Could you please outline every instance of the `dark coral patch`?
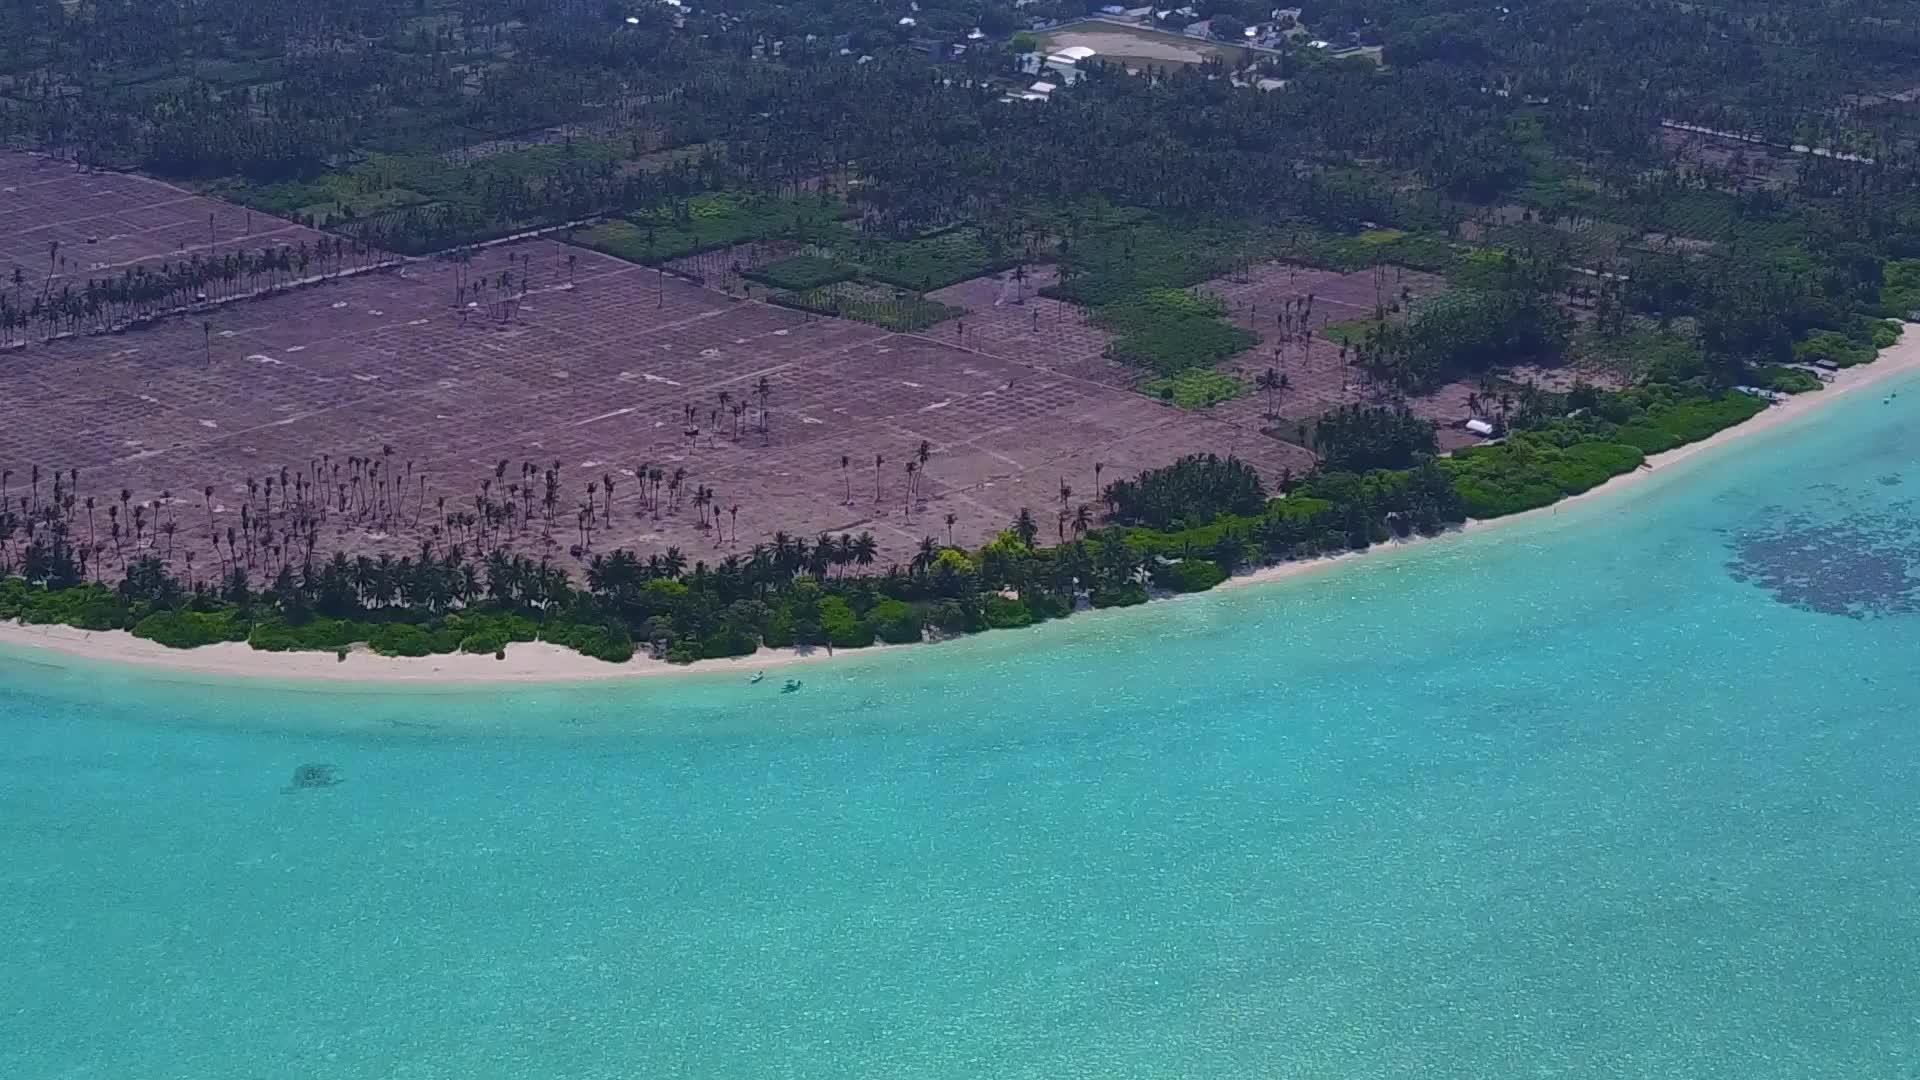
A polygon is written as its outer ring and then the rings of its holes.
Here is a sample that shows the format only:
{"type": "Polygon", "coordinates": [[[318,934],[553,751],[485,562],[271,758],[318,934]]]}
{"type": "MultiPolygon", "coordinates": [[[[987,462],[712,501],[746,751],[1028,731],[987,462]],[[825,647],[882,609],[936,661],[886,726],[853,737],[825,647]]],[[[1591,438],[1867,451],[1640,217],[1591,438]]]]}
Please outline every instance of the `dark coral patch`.
{"type": "Polygon", "coordinates": [[[1735,535],[1729,573],[1737,580],[1764,587],[1781,602],[1808,611],[1859,618],[1920,613],[1920,533],[1911,519],[1882,513],[1854,514],[1838,521],[1820,521],[1805,515],[1791,515],[1735,535]]]}
{"type": "Polygon", "coordinates": [[[333,765],[318,763],[310,763],[299,766],[294,772],[291,784],[283,790],[290,792],[334,786],[342,782],[338,769],[333,765]]]}

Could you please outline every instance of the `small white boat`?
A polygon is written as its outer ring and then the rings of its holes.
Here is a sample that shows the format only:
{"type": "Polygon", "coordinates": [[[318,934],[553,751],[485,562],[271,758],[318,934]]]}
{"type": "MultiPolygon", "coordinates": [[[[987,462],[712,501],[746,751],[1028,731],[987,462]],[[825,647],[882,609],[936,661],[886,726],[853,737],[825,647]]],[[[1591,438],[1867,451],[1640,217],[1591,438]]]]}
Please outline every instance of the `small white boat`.
{"type": "Polygon", "coordinates": [[[757,684],[765,679],[765,675],[764,671],[754,673],[750,678],[748,683],[752,684],[757,684]]]}

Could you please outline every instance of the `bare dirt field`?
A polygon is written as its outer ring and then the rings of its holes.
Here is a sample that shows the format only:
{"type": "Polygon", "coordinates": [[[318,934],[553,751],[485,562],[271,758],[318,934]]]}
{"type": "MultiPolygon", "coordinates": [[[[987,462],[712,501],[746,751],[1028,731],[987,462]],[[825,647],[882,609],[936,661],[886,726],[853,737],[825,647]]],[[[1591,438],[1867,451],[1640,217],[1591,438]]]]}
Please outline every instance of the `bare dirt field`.
{"type": "Polygon", "coordinates": [[[89,277],[104,279],[137,264],[153,265],[242,247],[251,251],[321,241],[323,233],[134,174],[84,170],[72,164],[22,153],[0,153],[0,288],[36,294],[45,289],[51,268],[55,292],[63,279],[84,283],[89,277]],[[60,246],[50,268],[49,253],[56,240],[60,246]]]}
{"type": "Polygon", "coordinates": [[[1071,304],[1041,296],[1038,290],[1056,282],[1056,269],[1050,265],[1026,268],[1024,281],[1016,280],[1011,272],[968,280],[927,294],[928,298],[962,310],[966,313],[926,329],[925,336],[941,342],[1032,365],[1059,374],[1118,387],[1130,387],[1141,373],[1105,358],[1104,351],[1113,335],[1089,323],[1083,310],[1071,304]]]}
{"type": "Polygon", "coordinates": [[[1720,138],[1704,133],[1663,127],[1659,132],[1660,141],[1665,149],[1683,161],[1696,166],[1729,172],[1740,176],[1746,190],[1779,189],[1793,182],[1798,170],[1798,164],[1791,154],[1760,145],[1720,138]]]}
{"type": "Polygon", "coordinates": [[[534,239],[477,251],[469,268],[434,259],[232,306],[213,316],[210,357],[199,319],[173,319],[130,333],[60,341],[9,355],[4,375],[8,422],[0,433],[0,461],[20,493],[34,467],[80,470],[79,495],[100,498],[99,542],[105,544],[106,508],[125,487],[135,505],[172,493],[173,545],[212,565],[207,532],[237,526],[254,478],[320,473],[353,457],[386,459],[400,508],[375,522],[332,511],[319,531],[319,550],[403,551],[415,548],[509,462],[494,491],[520,479],[522,462],[558,467],[560,500],[550,543],[530,527],[514,546],[568,563],[587,483],[614,476],[614,507],[594,528],[590,550],[683,548],[691,558],[721,559],[773,535],[873,530],[887,560],[902,559],[924,535],[945,539],[949,512],[956,542],[980,543],[1029,506],[1051,534],[1062,481],[1074,488],[1073,505],[1093,500],[1093,463],[1104,463],[1108,480],[1196,451],[1236,452],[1270,474],[1309,465],[1307,454],[1221,417],[1181,412],[1099,381],[1045,368],[1043,350],[997,356],[932,332],[910,336],[728,297],[675,277],[551,241],[534,239]],[[643,464],[686,473],[685,490],[712,488],[715,506],[741,509],[720,534],[699,528],[689,496],[675,512],[643,513],[634,472],[643,464]],[[531,285],[507,312],[490,289],[478,307],[455,307],[455,274],[490,280],[509,267],[531,285]],[[762,377],[770,389],[765,435],[754,411],[713,419],[721,393],[755,407],[762,377]],[[931,447],[919,506],[907,507],[905,466],[924,439],[931,447]],[[687,437],[685,406],[694,405],[699,435],[687,437]]]}
{"type": "MultiPolygon", "coordinates": [[[[1282,343],[1278,317],[1285,302],[1312,298],[1310,325],[1314,328],[1371,316],[1378,295],[1391,305],[1406,295],[1416,298],[1442,292],[1446,283],[1436,276],[1388,267],[1377,281],[1373,272],[1344,273],[1283,263],[1257,265],[1242,277],[1214,279],[1196,287],[1227,302],[1230,321],[1256,334],[1261,343],[1222,362],[1218,369],[1241,379],[1248,393],[1199,414],[1252,430],[1268,427],[1289,438],[1297,423],[1342,404],[1372,399],[1359,368],[1342,368],[1338,344],[1318,334],[1282,343]],[[1254,379],[1270,367],[1287,374],[1291,388],[1277,400],[1283,423],[1265,418],[1266,398],[1252,390],[1254,379]]],[[[1028,288],[1018,293],[1003,279],[978,279],[929,294],[933,299],[971,309],[966,316],[930,328],[927,335],[1007,358],[1022,358],[1048,369],[1114,387],[1133,387],[1146,377],[1140,370],[1109,360],[1102,354],[1112,335],[1085,322],[1078,308],[1038,296],[1032,290],[1052,282],[1050,267],[1029,274],[1028,288]]]]}
{"type": "Polygon", "coordinates": [[[1253,392],[1217,407],[1226,417],[1248,424],[1270,423],[1286,438],[1300,422],[1342,405],[1373,400],[1381,395],[1368,385],[1361,368],[1342,363],[1339,344],[1318,332],[1328,325],[1372,317],[1377,301],[1391,305],[1444,291],[1443,278],[1387,266],[1377,275],[1372,271],[1344,273],[1283,264],[1268,264],[1252,268],[1243,280],[1215,279],[1201,287],[1227,300],[1231,321],[1259,337],[1260,344],[1225,361],[1219,368],[1240,378],[1249,386],[1268,367],[1286,375],[1290,386],[1276,398],[1282,422],[1264,421],[1265,395],[1253,392]],[[1279,316],[1284,303],[1310,299],[1308,324],[1315,332],[1303,340],[1296,336],[1282,341],[1279,316]]]}
{"type": "MultiPolygon", "coordinates": [[[[1300,426],[1342,404],[1389,402],[1393,396],[1368,382],[1363,369],[1342,363],[1339,343],[1317,332],[1330,324],[1371,317],[1378,300],[1390,305],[1443,292],[1447,283],[1438,276],[1400,268],[1345,273],[1283,263],[1257,265],[1242,277],[1213,279],[1197,287],[1227,302],[1231,321],[1258,336],[1259,344],[1223,361],[1217,369],[1238,378],[1247,390],[1241,397],[1192,414],[1296,443],[1300,426]],[[1282,339],[1278,317],[1285,303],[1309,299],[1312,336],[1282,339]],[[1274,402],[1278,416],[1267,416],[1268,396],[1253,389],[1255,381],[1268,367],[1285,374],[1290,385],[1274,402]]],[[[928,294],[933,300],[969,309],[968,314],[928,329],[927,336],[1114,388],[1134,388],[1146,377],[1141,371],[1106,358],[1102,353],[1112,336],[1085,321],[1079,308],[1038,296],[1035,290],[1053,282],[1051,267],[1032,270],[1023,288],[1004,275],[970,281],[928,294]]],[[[1469,415],[1466,400],[1478,385],[1460,381],[1408,402],[1412,410],[1437,422],[1443,450],[1479,441],[1452,427],[1469,415]]],[[[1543,373],[1517,370],[1509,375],[1522,379],[1543,373]]]]}
{"type": "MultiPolygon", "coordinates": [[[[1278,264],[1255,267],[1243,280],[1217,279],[1201,287],[1226,298],[1232,310],[1231,320],[1261,337],[1260,344],[1218,365],[1250,387],[1247,394],[1208,410],[1216,418],[1244,426],[1263,428],[1278,438],[1298,442],[1301,428],[1325,412],[1347,404],[1389,404],[1400,399],[1391,389],[1372,383],[1364,369],[1342,360],[1340,343],[1323,333],[1328,325],[1372,317],[1378,302],[1391,306],[1439,294],[1448,287],[1440,276],[1390,266],[1376,272],[1342,273],[1278,264]],[[1311,297],[1310,337],[1282,339],[1276,315],[1284,302],[1311,297]],[[1275,397],[1276,416],[1269,417],[1267,396],[1252,389],[1255,379],[1269,367],[1286,375],[1290,387],[1275,397]]],[[[1440,449],[1448,451],[1482,441],[1457,426],[1471,415],[1467,398],[1483,389],[1477,381],[1460,380],[1404,401],[1414,413],[1436,422],[1440,449]]],[[[1531,382],[1562,391],[1573,381],[1572,371],[1520,366],[1499,372],[1507,382],[1531,382]]]]}
{"type": "MultiPolygon", "coordinates": [[[[1196,287],[1227,302],[1231,321],[1255,334],[1260,344],[1224,360],[1217,369],[1238,379],[1246,389],[1242,396],[1194,414],[1283,441],[1298,454],[1301,428],[1331,409],[1348,404],[1386,404],[1398,399],[1388,388],[1372,385],[1363,369],[1342,361],[1339,342],[1322,333],[1328,325],[1372,317],[1377,302],[1392,306],[1446,291],[1446,280],[1436,275],[1390,266],[1379,271],[1340,272],[1284,263],[1258,265],[1242,276],[1214,279],[1196,287]],[[1311,300],[1309,337],[1283,336],[1278,317],[1285,303],[1311,300]],[[1255,389],[1255,381],[1268,367],[1286,375],[1289,388],[1275,396],[1271,417],[1267,395],[1255,389]]],[[[1113,388],[1137,388],[1147,374],[1103,356],[1111,335],[1087,322],[1079,308],[1039,296],[1036,290],[1054,281],[1052,267],[1031,268],[1023,286],[1006,274],[964,282],[927,295],[969,312],[927,330],[926,336],[1113,388]]],[[[1471,415],[1467,398],[1483,389],[1479,382],[1462,380],[1405,401],[1414,412],[1436,422],[1441,449],[1450,450],[1482,441],[1457,426],[1471,415]]],[[[1565,390],[1577,376],[1607,386],[1620,382],[1601,371],[1516,366],[1499,373],[1509,383],[1536,382],[1545,388],[1565,390]]]]}
{"type": "Polygon", "coordinates": [[[1052,53],[1075,45],[1094,49],[1097,55],[1087,63],[1116,62],[1132,67],[1171,63],[1198,64],[1213,58],[1223,59],[1231,66],[1244,62],[1246,50],[1236,46],[1147,29],[1094,21],[1086,21],[1047,31],[1038,35],[1044,49],[1052,53]]]}

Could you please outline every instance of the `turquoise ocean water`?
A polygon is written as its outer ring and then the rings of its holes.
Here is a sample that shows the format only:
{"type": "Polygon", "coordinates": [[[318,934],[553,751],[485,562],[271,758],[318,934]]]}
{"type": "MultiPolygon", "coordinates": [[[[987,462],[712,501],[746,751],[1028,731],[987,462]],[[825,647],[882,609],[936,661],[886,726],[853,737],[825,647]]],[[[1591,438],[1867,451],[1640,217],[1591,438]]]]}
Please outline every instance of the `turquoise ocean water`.
{"type": "Polygon", "coordinates": [[[485,693],[349,692],[181,683],[111,666],[52,666],[15,651],[0,668],[0,1078],[37,1078],[1274,1077],[1886,1078],[1920,1076],[1920,382],[1890,401],[1877,392],[1556,516],[1394,551],[1295,580],[808,670],[797,696],[732,676],[485,693]],[[286,791],[302,763],[334,765],[338,786],[286,791]]]}

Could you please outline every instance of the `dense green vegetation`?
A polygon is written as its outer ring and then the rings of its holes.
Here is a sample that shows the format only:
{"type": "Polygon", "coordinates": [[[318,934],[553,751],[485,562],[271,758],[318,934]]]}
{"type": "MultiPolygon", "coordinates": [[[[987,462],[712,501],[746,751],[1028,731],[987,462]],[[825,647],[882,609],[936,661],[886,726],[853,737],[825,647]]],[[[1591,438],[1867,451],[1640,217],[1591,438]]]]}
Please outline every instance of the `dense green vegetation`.
{"type": "Polygon", "coordinates": [[[1403,320],[1385,322],[1360,345],[1360,361],[1393,385],[1410,390],[1426,389],[1448,380],[1518,360],[1552,363],[1562,356],[1570,336],[1570,322],[1542,291],[1523,288],[1488,290],[1463,289],[1418,302],[1403,320]]]}
{"type": "Polygon", "coordinates": [[[822,315],[846,318],[869,323],[900,332],[919,331],[965,312],[902,290],[844,282],[833,285],[796,292],[775,292],[767,298],[774,303],[822,315]]]}
{"type": "Polygon", "coordinates": [[[1128,303],[1146,294],[1173,292],[1218,277],[1254,258],[1271,240],[1258,233],[1252,236],[1215,227],[1183,228],[1163,214],[1114,207],[1097,198],[1063,215],[1042,219],[1043,226],[1061,230],[1064,240],[1058,252],[1059,281],[1042,291],[1047,295],[1096,307],[1128,303]]]}
{"type": "Polygon", "coordinates": [[[1546,434],[1519,433],[1499,444],[1469,448],[1450,457],[1445,466],[1465,513],[1472,517],[1492,518],[1545,506],[1565,496],[1583,493],[1613,476],[1639,466],[1645,457],[1631,446],[1592,439],[1561,440],[1546,434]]]}
{"type": "Polygon", "coordinates": [[[1920,259],[1907,258],[1889,260],[1883,268],[1879,299],[1879,315],[1889,319],[1905,320],[1920,312],[1920,259]]]}
{"type": "Polygon", "coordinates": [[[1256,343],[1255,335],[1224,321],[1225,304],[1214,297],[1197,296],[1176,288],[1154,288],[1123,300],[1100,307],[1095,316],[1096,323],[1118,335],[1106,350],[1113,358],[1164,376],[1176,376],[1189,369],[1205,368],[1256,343]]]}
{"type": "Polygon", "coordinates": [[[1376,468],[1406,468],[1423,456],[1431,456],[1437,451],[1433,422],[1416,416],[1406,408],[1368,407],[1355,405],[1342,407],[1319,416],[1314,429],[1314,445],[1325,467],[1334,470],[1361,471],[1376,468]]]}
{"type": "Polygon", "coordinates": [[[976,229],[957,228],[940,230],[932,235],[901,240],[880,234],[866,234],[837,245],[836,250],[840,257],[860,267],[868,278],[898,287],[923,292],[939,289],[969,279],[1008,268],[1019,263],[1006,250],[992,251],[976,229]]]}
{"type": "Polygon", "coordinates": [[[1878,351],[1869,332],[1866,339],[1840,331],[1821,330],[1794,344],[1792,350],[1793,360],[1804,362],[1823,362],[1844,368],[1871,361],[1878,351]]]}
{"type": "Polygon", "coordinates": [[[832,235],[846,212],[843,205],[814,198],[779,198],[727,192],[692,197],[657,210],[637,212],[599,224],[576,235],[576,240],[586,246],[632,261],[650,264],[752,241],[779,239],[804,241],[832,235]]]}
{"type": "Polygon", "coordinates": [[[831,259],[813,255],[796,255],[745,273],[749,279],[773,288],[796,291],[810,290],[848,280],[855,276],[852,268],[831,259]]]}
{"type": "Polygon", "coordinates": [[[1751,375],[1751,385],[1783,393],[1794,394],[1820,390],[1824,386],[1819,378],[1806,370],[1785,366],[1774,365],[1756,368],[1751,375]]]}

